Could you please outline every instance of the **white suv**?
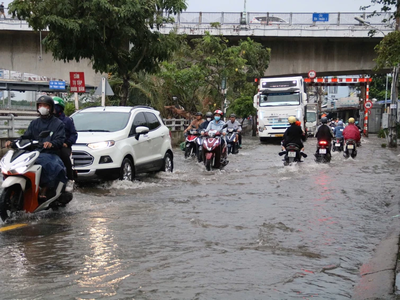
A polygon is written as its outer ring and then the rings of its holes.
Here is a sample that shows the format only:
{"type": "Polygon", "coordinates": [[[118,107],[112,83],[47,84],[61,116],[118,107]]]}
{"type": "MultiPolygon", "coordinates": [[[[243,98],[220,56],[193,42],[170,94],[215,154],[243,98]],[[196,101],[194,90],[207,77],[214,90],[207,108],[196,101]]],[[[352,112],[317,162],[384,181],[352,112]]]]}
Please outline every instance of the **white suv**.
{"type": "Polygon", "coordinates": [[[123,107],[106,106],[86,108],[75,113],[71,116],[74,121],[78,134],[77,142],[72,147],[72,157],[74,168],[77,173],[77,181],[99,180],[112,180],[116,179],[127,180],[133,180],[136,174],[157,171],[173,171],[173,154],[171,144],[171,137],[169,129],[164,125],[159,112],[150,107],[145,106],[123,107]]]}

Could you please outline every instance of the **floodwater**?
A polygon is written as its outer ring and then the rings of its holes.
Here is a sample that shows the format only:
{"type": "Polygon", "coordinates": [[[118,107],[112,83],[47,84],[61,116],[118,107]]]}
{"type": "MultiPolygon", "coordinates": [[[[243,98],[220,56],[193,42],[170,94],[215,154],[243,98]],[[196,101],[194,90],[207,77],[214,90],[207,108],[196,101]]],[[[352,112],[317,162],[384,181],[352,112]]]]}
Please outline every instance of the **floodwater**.
{"type": "Polygon", "coordinates": [[[340,153],[334,153],[330,164],[314,163],[315,139],[306,141],[306,151],[309,155],[303,163],[285,167],[277,154],[280,150],[279,144],[262,144],[255,138],[244,138],[244,145],[239,154],[229,156],[230,162],[223,171],[206,172],[204,166],[192,160],[184,160],[182,151],[175,149],[175,173],[140,176],[136,182],[112,182],[78,187],[73,200],[64,211],[20,215],[1,227],[23,224],[19,228],[0,232],[1,282],[1,299],[230,299],[350,299],[360,276],[360,267],[370,259],[376,246],[384,237],[393,219],[390,210],[399,193],[398,180],[399,152],[380,147],[385,141],[373,136],[364,140],[356,158],[345,160],[340,153]]]}

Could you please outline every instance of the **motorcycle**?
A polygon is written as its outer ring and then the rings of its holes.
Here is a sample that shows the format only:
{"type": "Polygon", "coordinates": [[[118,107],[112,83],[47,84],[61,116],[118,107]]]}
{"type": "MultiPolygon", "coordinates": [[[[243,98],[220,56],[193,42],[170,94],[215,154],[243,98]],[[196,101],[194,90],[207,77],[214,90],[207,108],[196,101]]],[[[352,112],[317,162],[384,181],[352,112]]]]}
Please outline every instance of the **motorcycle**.
{"type": "Polygon", "coordinates": [[[213,168],[221,169],[228,163],[227,158],[227,149],[226,142],[222,143],[222,137],[220,132],[216,130],[209,130],[208,133],[206,131],[202,146],[203,160],[207,171],[209,171],[213,168]]]}
{"type": "Polygon", "coordinates": [[[187,135],[186,137],[185,150],[185,155],[184,153],[185,159],[186,159],[192,156],[198,156],[198,145],[197,140],[199,136],[198,130],[194,129],[191,129],[187,135]]]}
{"type": "Polygon", "coordinates": [[[332,149],[332,151],[339,151],[337,152],[343,151],[343,138],[335,138],[332,149]]]}
{"type": "MultiPolygon", "coordinates": [[[[65,191],[65,184],[60,181],[55,189],[49,189],[46,194],[46,199],[42,200],[39,196],[41,188],[39,185],[42,168],[42,166],[35,163],[39,156],[43,145],[37,141],[23,139],[15,142],[13,148],[7,152],[0,162],[1,171],[4,177],[2,185],[3,190],[0,199],[0,217],[4,222],[14,213],[21,211],[32,213],[48,209],[58,210],[59,207],[63,207],[72,200],[73,194],[65,191]]],[[[49,135],[51,131],[41,132],[40,137],[45,137],[49,135]]]]}
{"type": "Polygon", "coordinates": [[[294,162],[302,162],[301,157],[302,156],[305,158],[308,156],[304,153],[302,153],[300,148],[299,145],[292,143],[288,143],[285,148],[286,150],[279,153],[280,156],[285,155],[283,160],[285,166],[290,165],[294,162]]]}
{"type": "Polygon", "coordinates": [[[228,128],[227,131],[226,140],[227,144],[228,154],[237,154],[239,151],[239,141],[237,133],[237,129],[232,128],[228,128]]]}
{"type": "Polygon", "coordinates": [[[320,162],[325,163],[330,162],[331,158],[330,148],[330,144],[329,141],[324,140],[320,140],[317,144],[317,151],[315,155],[316,161],[316,162],[320,162]]]}
{"type": "Polygon", "coordinates": [[[343,154],[346,159],[350,156],[354,159],[356,157],[357,153],[357,143],[356,141],[352,139],[347,139],[345,143],[344,150],[343,154]]]}

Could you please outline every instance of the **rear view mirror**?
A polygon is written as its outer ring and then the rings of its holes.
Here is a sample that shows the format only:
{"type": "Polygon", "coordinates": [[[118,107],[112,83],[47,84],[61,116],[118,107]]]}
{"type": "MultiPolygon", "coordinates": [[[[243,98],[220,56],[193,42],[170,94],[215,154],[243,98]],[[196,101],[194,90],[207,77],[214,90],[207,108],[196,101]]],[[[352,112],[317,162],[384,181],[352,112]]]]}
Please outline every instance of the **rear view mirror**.
{"type": "Polygon", "coordinates": [[[140,135],[143,134],[147,134],[149,132],[149,128],[144,126],[140,126],[136,127],[136,133],[135,137],[137,141],[138,140],[140,135]]]}

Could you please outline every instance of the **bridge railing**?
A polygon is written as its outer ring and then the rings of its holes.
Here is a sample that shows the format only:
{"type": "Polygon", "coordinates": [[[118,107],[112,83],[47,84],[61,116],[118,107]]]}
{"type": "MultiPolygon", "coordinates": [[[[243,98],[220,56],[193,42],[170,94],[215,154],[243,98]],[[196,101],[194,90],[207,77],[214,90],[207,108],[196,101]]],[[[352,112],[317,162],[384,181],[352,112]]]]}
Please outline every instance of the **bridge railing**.
{"type": "MultiPolygon", "coordinates": [[[[252,26],[257,25],[265,26],[272,25],[277,25],[276,23],[268,24],[270,22],[256,22],[255,17],[264,17],[279,18],[283,22],[279,22],[279,26],[312,25],[341,26],[349,26],[360,25],[360,23],[353,18],[357,17],[361,17],[373,26],[389,26],[391,25],[382,21],[389,18],[389,13],[382,13],[378,16],[369,17],[373,12],[362,12],[336,12],[324,13],[324,15],[328,15],[328,19],[322,22],[314,22],[313,17],[314,13],[309,12],[305,13],[292,13],[270,12],[247,12],[246,17],[246,23],[252,26]]],[[[223,25],[240,25],[243,16],[243,12],[183,12],[174,16],[175,22],[172,26],[187,25],[210,25],[210,23],[219,23],[223,25]]],[[[0,29],[30,30],[26,21],[15,19],[0,19],[0,29]]],[[[170,27],[170,24],[165,25],[170,27]]]]}

